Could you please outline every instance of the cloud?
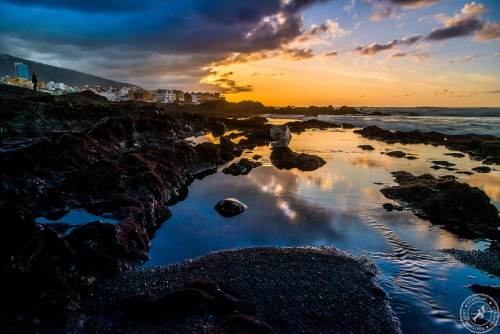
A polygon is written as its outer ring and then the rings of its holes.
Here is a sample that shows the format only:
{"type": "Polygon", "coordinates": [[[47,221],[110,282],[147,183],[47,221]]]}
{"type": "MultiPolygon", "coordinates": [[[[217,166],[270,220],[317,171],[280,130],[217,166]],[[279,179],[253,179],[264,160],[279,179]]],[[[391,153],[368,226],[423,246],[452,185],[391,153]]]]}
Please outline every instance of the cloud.
{"type": "Polygon", "coordinates": [[[481,41],[496,40],[500,40],[500,23],[488,22],[481,20],[481,15],[486,12],[486,7],[482,4],[472,2],[465,5],[459,13],[451,17],[442,14],[435,16],[445,24],[443,28],[434,29],[426,38],[430,40],[442,40],[459,37],[474,36],[475,40],[481,41]]]}
{"type": "Polygon", "coordinates": [[[475,54],[474,54],[463,57],[456,57],[451,59],[450,62],[453,63],[467,62],[471,62],[478,58],[479,58],[479,56],[475,54]]]}
{"type": "Polygon", "coordinates": [[[220,73],[216,71],[211,71],[208,76],[203,79],[203,83],[208,84],[206,85],[212,86],[213,90],[225,94],[235,94],[245,92],[249,92],[253,91],[252,85],[241,85],[237,84],[235,80],[231,78],[234,73],[230,72],[220,73]]]}
{"type": "Polygon", "coordinates": [[[383,51],[390,50],[397,46],[397,40],[384,44],[374,43],[365,46],[363,45],[356,48],[355,50],[358,54],[366,56],[371,56],[383,51]]]}
{"type": "Polygon", "coordinates": [[[500,23],[496,23],[486,22],[483,26],[478,32],[475,37],[475,39],[481,41],[496,40],[500,40],[500,23]]]}
{"type": "Polygon", "coordinates": [[[439,96],[448,96],[462,98],[466,98],[471,97],[482,94],[500,94],[500,89],[493,90],[477,91],[466,91],[458,92],[451,90],[447,89],[443,89],[434,92],[434,95],[439,96]]]}
{"type": "Polygon", "coordinates": [[[338,56],[338,52],[336,51],[330,51],[323,54],[326,57],[334,57],[338,56]]]}
{"type": "Polygon", "coordinates": [[[413,61],[418,62],[422,62],[430,57],[429,53],[423,52],[418,52],[408,53],[402,52],[398,52],[393,54],[392,54],[387,58],[394,60],[405,58],[411,58],[413,61]]]}
{"type": "Polygon", "coordinates": [[[407,46],[415,44],[423,38],[423,35],[413,35],[413,36],[399,40],[394,40],[390,42],[384,44],[374,43],[367,45],[363,45],[356,48],[355,50],[358,54],[366,56],[372,56],[380,52],[381,52],[393,49],[398,46],[407,46]]]}
{"type": "Polygon", "coordinates": [[[417,9],[430,6],[436,4],[439,0],[366,0],[364,1],[374,8],[374,12],[369,17],[370,21],[377,22],[392,18],[401,19],[401,9],[417,9]]]}
{"type": "Polygon", "coordinates": [[[407,55],[407,53],[397,52],[399,53],[395,53],[391,55],[390,54],[390,58],[396,58],[394,59],[406,57],[407,55]]]}
{"type": "MultiPolygon", "coordinates": [[[[139,72],[140,76],[133,77],[134,83],[147,85],[159,83],[155,73],[164,73],[162,80],[167,83],[175,82],[176,77],[185,84],[196,85],[206,73],[206,68],[211,64],[236,54],[244,54],[248,62],[253,57],[266,57],[268,52],[277,51],[288,57],[300,58],[311,54],[304,50],[287,50],[288,45],[306,32],[302,17],[302,11],[313,5],[327,2],[329,0],[268,0],[264,1],[244,0],[237,1],[217,0],[195,0],[143,1],[121,0],[99,1],[95,0],[79,1],[47,0],[0,0],[0,52],[40,60],[44,59],[83,71],[98,73],[113,73],[112,79],[132,78],[131,72],[139,72]],[[138,64],[138,69],[130,69],[130,63],[138,64]],[[6,43],[2,41],[17,41],[14,43],[6,43]],[[183,73],[189,68],[189,74],[183,73]],[[104,64],[113,68],[102,67],[104,64]],[[36,21],[36,29],[32,28],[36,21]]],[[[334,25],[330,24],[327,30],[332,34],[334,25]]]]}
{"type": "Polygon", "coordinates": [[[428,40],[443,40],[458,37],[463,37],[472,35],[479,31],[483,26],[482,22],[476,19],[468,19],[454,24],[454,25],[443,28],[438,29],[434,29],[427,37],[428,40]]]}
{"type": "Polygon", "coordinates": [[[435,4],[440,0],[389,0],[390,3],[396,5],[408,8],[415,9],[427,7],[435,4]]]}
{"type": "Polygon", "coordinates": [[[309,34],[313,36],[326,34],[332,37],[337,37],[346,34],[345,30],[341,28],[340,24],[336,21],[331,20],[327,19],[325,23],[321,24],[322,25],[315,26],[310,30],[309,34]]]}
{"type": "Polygon", "coordinates": [[[468,20],[477,19],[484,13],[486,9],[484,5],[473,2],[465,4],[460,13],[459,13],[451,17],[442,16],[442,20],[444,21],[445,27],[451,27],[460,23],[468,20]]]}
{"type": "Polygon", "coordinates": [[[310,48],[285,48],[282,50],[282,54],[293,60],[297,60],[308,59],[314,57],[314,53],[312,49],[310,48]]]}
{"type": "Polygon", "coordinates": [[[135,0],[118,0],[96,1],[76,1],[54,0],[6,0],[5,2],[21,6],[28,6],[43,7],[55,9],[63,9],[88,13],[105,12],[131,12],[148,9],[155,2],[152,0],[143,0],[139,1],[135,0]]]}

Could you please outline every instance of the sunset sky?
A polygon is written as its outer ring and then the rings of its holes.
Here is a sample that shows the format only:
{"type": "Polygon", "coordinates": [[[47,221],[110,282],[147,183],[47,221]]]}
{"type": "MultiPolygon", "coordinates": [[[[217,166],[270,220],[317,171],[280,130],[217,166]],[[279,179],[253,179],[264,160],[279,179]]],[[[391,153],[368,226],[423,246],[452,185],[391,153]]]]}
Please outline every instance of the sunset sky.
{"type": "Polygon", "coordinates": [[[18,0],[0,0],[0,52],[141,85],[146,88],[177,88],[187,90],[211,90],[223,92],[230,101],[257,100],[270,105],[430,106],[500,106],[500,1],[424,0],[172,0],[157,1],[113,0],[108,1],[18,0]]]}

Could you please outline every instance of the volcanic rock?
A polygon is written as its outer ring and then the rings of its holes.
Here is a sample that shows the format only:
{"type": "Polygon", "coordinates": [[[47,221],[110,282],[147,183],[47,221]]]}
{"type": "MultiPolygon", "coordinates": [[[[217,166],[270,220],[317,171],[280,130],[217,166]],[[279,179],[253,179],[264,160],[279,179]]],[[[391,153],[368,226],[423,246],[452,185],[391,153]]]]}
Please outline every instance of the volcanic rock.
{"type": "Polygon", "coordinates": [[[369,145],[360,145],[357,147],[363,149],[361,150],[372,151],[376,149],[373,146],[369,145]]]}
{"type": "Polygon", "coordinates": [[[217,203],[214,208],[221,216],[226,217],[232,217],[240,214],[244,212],[247,208],[247,206],[238,200],[234,198],[227,198],[217,203]]]}
{"type": "Polygon", "coordinates": [[[454,176],[445,176],[436,178],[428,174],[414,176],[407,172],[396,172],[392,174],[399,185],[381,189],[382,193],[388,198],[408,205],[417,216],[429,220],[432,224],[440,225],[461,235],[477,237],[487,237],[493,239],[498,239],[499,235],[500,220],[497,210],[488,197],[481,189],[458,182],[454,176]]]}
{"type": "Polygon", "coordinates": [[[249,174],[251,170],[262,165],[262,163],[257,161],[253,161],[246,158],[242,158],[241,160],[236,163],[233,163],[229,166],[223,169],[223,173],[225,174],[229,174],[234,176],[241,175],[245,175],[249,174]]]}
{"type": "Polygon", "coordinates": [[[276,125],[271,127],[270,131],[270,135],[272,140],[272,147],[277,147],[275,148],[284,147],[288,147],[292,137],[289,127],[286,125],[276,125]]]}
{"type": "Polygon", "coordinates": [[[296,168],[302,171],[312,171],[317,169],[326,164],[326,161],[320,157],[304,153],[297,153],[288,148],[276,148],[272,150],[270,158],[273,165],[279,169],[288,169],[296,168]]]}

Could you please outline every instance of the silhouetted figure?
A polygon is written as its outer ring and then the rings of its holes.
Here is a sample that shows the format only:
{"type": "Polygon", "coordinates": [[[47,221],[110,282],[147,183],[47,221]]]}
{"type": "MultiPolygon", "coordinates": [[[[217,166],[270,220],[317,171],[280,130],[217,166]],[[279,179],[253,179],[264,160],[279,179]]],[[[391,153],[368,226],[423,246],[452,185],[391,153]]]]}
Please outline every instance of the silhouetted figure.
{"type": "Polygon", "coordinates": [[[33,71],[31,80],[33,84],[33,89],[36,93],[37,89],[37,76],[35,72],[34,73],[33,71]]]}

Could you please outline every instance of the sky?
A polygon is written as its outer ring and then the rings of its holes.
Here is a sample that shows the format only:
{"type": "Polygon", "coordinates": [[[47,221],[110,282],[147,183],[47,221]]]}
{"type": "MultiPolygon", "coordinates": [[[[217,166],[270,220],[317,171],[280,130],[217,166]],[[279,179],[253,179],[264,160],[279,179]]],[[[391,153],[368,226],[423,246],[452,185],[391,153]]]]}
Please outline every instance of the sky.
{"type": "Polygon", "coordinates": [[[175,88],[190,91],[219,91],[230,101],[253,100],[276,106],[296,105],[405,106],[485,106],[500,107],[500,0],[465,1],[459,0],[165,0],[39,0],[0,0],[0,52],[53,65],[70,68],[104,77],[140,85],[145,88],[175,88]]]}

